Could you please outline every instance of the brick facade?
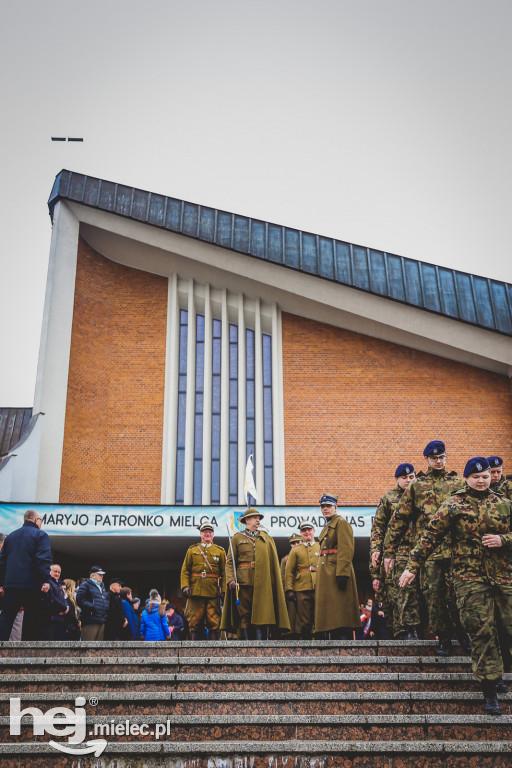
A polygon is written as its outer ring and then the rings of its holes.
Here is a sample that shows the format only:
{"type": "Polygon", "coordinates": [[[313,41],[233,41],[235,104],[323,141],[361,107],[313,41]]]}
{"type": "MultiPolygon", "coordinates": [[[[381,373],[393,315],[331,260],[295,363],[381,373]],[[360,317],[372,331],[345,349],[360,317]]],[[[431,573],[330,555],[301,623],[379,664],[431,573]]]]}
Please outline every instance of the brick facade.
{"type": "Polygon", "coordinates": [[[166,278],[123,266],[104,258],[80,239],[78,252],[60,495],[60,503],[114,503],[159,504],[161,497],[161,477],[168,282],[166,278]]]}
{"type": "Polygon", "coordinates": [[[282,314],[283,345],[286,500],[287,504],[315,504],[324,490],[338,493],[342,505],[372,505],[394,485],[394,471],[399,462],[410,460],[418,470],[426,467],[422,452],[426,443],[433,439],[444,439],[448,450],[448,467],[461,474],[467,459],[475,455],[501,454],[508,472],[512,471],[512,395],[508,377],[366,336],[288,314],[282,314]]]}

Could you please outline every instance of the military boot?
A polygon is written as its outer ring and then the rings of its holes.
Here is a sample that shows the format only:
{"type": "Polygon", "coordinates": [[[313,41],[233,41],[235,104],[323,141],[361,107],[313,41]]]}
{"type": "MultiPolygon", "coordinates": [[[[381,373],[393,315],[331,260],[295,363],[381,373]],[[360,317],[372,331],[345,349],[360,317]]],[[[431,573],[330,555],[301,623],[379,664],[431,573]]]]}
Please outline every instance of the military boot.
{"type": "Polygon", "coordinates": [[[218,632],[213,630],[210,630],[208,635],[208,639],[212,641],[217,641],[218,639],[218,632]]]}
{"type": "Polygon", "coordinates": [[[502,714],[497,698],[496,691],[496,681],[484,680],[482,683],[482,687],[484,698],[484,713],[487,714],[497,716],[502,714]]]}
{"type": "Polygon", "coordinates": [[[471,643],[469,635],[465,632],[461,632],[458,637],[459,643],[461,647],[465,653],[471,653],[471,643]]]}
{"type": "Polygon", "coordinates": [[[404,639],[407,640],[419,640],[419,637],[415,626],[411,627],[407,627],[405,632],[405,636],[404,639]]]}
{"type": "Polygon", "coordinates": [[[249,632],[247,628],[241,628],[240,632],[241,636],[241,640],[249,640],[249,632]]]}
{"type": "Polygon", "coordinates": [[[504,679],[500,678],[496,681],[495,689],[497,694],[498,693],[508,693],[509,689],[507,685],[503,680],[504,679]]]}
{"type": "Polygon", "coordinates": [[[262,640],[266,639],[266,627],[264,626],[255,626],[254,629],[254,639],[257,640],[262,640]]]}
{"type": "Polygon", "coordinates": [[[191,641],[195,641],[199,639],[198,637],[198,633],[194,631],[189,631],[189,638],[191,641]]]}
{"type": "Polygon", "coordinates": [[[435,653],[437,656],[446,657],[451,655],[452,651],[452,643],[450,638],[439,638],[439,644],[437,649],[435,653]]]}

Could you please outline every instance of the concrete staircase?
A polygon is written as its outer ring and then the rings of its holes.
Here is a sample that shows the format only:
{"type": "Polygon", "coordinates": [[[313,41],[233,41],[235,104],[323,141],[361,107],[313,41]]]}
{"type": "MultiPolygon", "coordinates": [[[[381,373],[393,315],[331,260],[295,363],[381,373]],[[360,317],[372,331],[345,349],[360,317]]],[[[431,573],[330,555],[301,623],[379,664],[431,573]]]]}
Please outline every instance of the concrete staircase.
{"type": "Polygon", "coordinates": [[[310,641],[165,643],[0,643],[0,768],[154,768],[373,768],[512,768],[512,693],[501,697],[503,717],[484,716],[481,710],[481,694],[471,675],[469,658],[459,654],[443,660],[434,656],[435,642],[370,641],[366,642],[310,641]],[[87,726],[84,743],[68,745],[67,736],[33,735],[32,718],[23,718],[20,735],[10,733],[10,698],[19,696],[21,709],[36,707],[44,714],[52,707],[68,707],[74,710],[76,697],[84,696],[87,726]],[[105,739],[108,744],[100,756],[78,754],[91,740],[105,739]],[[49,744],[51,738],[75,751],[67,755],[49,744]],[[136,726],[142,727],[143,735],[132,733],[136,726]]]}

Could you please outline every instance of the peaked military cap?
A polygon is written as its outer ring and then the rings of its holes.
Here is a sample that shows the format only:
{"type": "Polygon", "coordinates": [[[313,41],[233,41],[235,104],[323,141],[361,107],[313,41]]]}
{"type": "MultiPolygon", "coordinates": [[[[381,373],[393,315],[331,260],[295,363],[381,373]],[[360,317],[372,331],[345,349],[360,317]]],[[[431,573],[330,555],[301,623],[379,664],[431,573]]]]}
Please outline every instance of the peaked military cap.
{"type": "Polygon", "coordinates": [[[397,466],[395,473],[395,478],[416,472],[412,464],[403,463],[397,466]]]}
{"type": "Polygon", "coordinates": [[[302,542],[302,537],[298,534],[293,533],[288,539],[289,543],[291,544],[295,542],[302,542]]]}
{"type": "Polygon", "coordinates": [[[337,497],[336,497],[331,494],[324,493],[321,498],[319,502],[320,506],[325,505],[331,505],[336,506],[338,502],[338,501],[337,497]]]}
{"type": "Polygon", "coordinates": [[[299,530],[301,531],[309,528],[310,529],[314,529],[314,524],[307,520],[301,520],[299,524],[299,530]]]}
{"type": "Polygon", "coordinates": [[[255,508],[251,507],[249,507],[240,518],[240,522],[244,521],[248,518],[253,516],[257,516],[261,519],[263,519],[264,515],[255,508]]]}
{"type": "Polygon", "coordinates": [[[503,466],[503,460],[501,457],[497,456],[491,456],[487,458],[490,467],[498,467],[503,466]]]}
{"type": "Polygon", "coordinates": [[[444,442],[435,440],[428,443],[423,451],[423,455],[426,457],[433,455],[435,456],[443,454],[446,452],[446,448],[444,442]]]}
{"type": "Polygon", "coordinates": [[[485,457],[474,457],[467,462],[464,471],[463,475],[465,478],[472,474],[482,472],[489,469],[489,463],[485,457]]]}
{"type": "Polygon", "coordinates": [[[214,527],[211,523],[206,521],[198,526],[198,530],[201,532],[206,530],[210,530],[214,533],[214,527]]]}

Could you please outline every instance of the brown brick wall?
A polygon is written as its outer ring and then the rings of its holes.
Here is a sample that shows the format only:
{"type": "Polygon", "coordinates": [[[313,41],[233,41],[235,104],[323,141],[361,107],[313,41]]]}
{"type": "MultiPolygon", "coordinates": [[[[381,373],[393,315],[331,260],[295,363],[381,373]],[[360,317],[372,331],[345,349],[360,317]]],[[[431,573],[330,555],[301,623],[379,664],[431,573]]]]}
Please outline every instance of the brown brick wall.
{"type": "Polygon", "coordinates": [[[78,253],[60,496],[60,501],[66,503],[139,503],[159,504],[161,496],[161,476],[168,279],[117,264],[103,257],[80,239],[78,253]]]}
{"type": "Polygon", "coordinates": [[[462,474],[466,460],[475,455],[501,454],[512,473],[512,396],[509,378],[432,355],[288,314],[283,314],[284,423],[285,427],[286,499],[289,504],[315,504],[324,490],[339,494],[340,503],[347,505],[376,504],[382,493],[394,486],[394,470],[401,461],[411,461],[417,470],[425,467],[422,450],[431,439],[441,439],[447,444],[448,467],[462,474]]]}

